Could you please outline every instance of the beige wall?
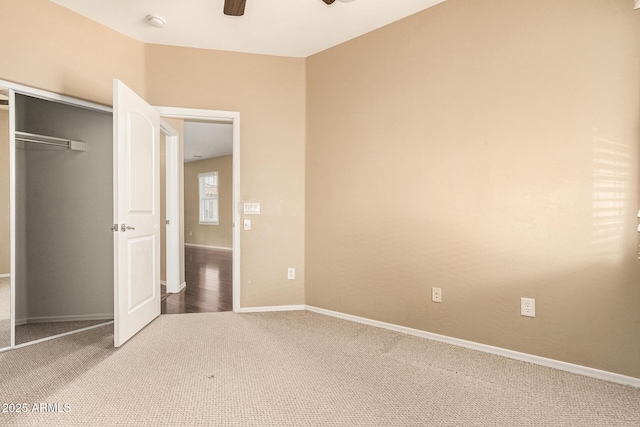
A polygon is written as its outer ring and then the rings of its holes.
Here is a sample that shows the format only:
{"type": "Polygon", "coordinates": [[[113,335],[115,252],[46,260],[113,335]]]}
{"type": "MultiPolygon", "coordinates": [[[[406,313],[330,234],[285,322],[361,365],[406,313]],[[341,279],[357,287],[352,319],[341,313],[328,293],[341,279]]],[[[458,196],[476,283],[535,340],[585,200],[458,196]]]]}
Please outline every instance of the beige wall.
{"type": "Polygon", "coordinates": [[[9,174],[9,146],[8,111],[0,109],[0,275],[10,273],[10,213],[9,209],[10,197],[9,174]]]}
{"type": "Polygon", "coordinates": [[[2,0],[0,4],[0,55],[0,79],[11,81],[109,105],[112,101],[113,78],[119,78],[141,95],[145,96],[144,73],[145,61],[143,44],[78,15],[47,0],[2,0]]]}
{"type": "Polygon", "coordinates": [[[149,101],[155,105],[235,111],[240,112],[240,124],[241,202],[260,202],[262,214],[252,217],[253,229],[241,234],[241,305],[245,307],[304,303],[304,266],[305,96],[305,59],[287,58],[155,45],[146,45],[147,72],[147,89],[149,101]],[[287,267],[296,267],[296,280],[286,280],[287,267]]]}
{"type": "Polygon", "coordinates": [[[185,209],[184,213],[185,223],[185,243],[209,246],[232,248],[233,217],[232,204],[232,176],[233,156],[229,155],[184,164],[184,195],[185,209]],[[198,174],[218,171],[219,199],[219,225],[200,225],[199,220],[199,187],[198,174]]]}
{"type": "Polygon", "coordinates": [[[350,42],[308,58],[306,230],[306,303],[311,305],[491,345],[629,375],[640,378],[640,267],[637,229],[640,80],[640,16],[630,0],[585,2],[581,1],[452,0],[350,42]],[[520,297],[536,298],[537,318],[520,317],[520,297]],[[430,301],[431,286],[443,287],[443,303],[437,304],[430,301]]]}

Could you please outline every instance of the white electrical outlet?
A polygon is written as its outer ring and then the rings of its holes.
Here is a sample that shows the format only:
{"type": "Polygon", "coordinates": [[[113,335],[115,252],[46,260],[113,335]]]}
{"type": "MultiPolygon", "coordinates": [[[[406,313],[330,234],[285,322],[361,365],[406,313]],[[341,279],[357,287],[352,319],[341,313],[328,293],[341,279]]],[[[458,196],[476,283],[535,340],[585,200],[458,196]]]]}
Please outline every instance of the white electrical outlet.
{"type": "Polygon", "coordinates": [[[531,298],[521,298],[521,315],[524,316],[531,317],[535,317],[535,299],[531,298]]]}
{"type": "Polygon", "coordinates": [[[435,302],[439,303],[442,302],[442,289],[437,287],[432,287],[432,301],[435,302]]]}
{"type": "Polygon", "coordinates": [[[287,279],[290,280],[294,280],[295,278],[295,268],[288,268],[287,275],[287,279]]]}

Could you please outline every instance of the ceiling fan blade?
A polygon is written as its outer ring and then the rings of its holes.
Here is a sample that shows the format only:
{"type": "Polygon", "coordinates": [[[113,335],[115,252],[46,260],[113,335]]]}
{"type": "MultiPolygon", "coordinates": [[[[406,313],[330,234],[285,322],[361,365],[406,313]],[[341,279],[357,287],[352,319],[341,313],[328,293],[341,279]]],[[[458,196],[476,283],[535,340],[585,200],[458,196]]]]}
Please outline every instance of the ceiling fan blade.
{"type": "Polygon", "coordinates": [[[334,0],[322,0],[328,5],[330,5],[336,1],[334,0]]]}
{"type": "Polygon", "coordinates": [[[224,7],[224,14],[231,16],[242,16],[244,13],[246,0],[225,0],[224,7]]]}

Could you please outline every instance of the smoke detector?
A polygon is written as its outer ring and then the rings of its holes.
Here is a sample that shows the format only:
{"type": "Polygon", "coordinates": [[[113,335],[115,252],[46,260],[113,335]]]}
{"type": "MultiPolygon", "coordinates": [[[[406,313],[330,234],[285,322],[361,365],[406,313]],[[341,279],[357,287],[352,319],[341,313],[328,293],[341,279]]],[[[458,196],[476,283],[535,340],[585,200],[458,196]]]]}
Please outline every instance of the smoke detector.
{"type": "Polygon", "coordinates": [[[145,21],[150,25],[156,28],[162,28],[164,27],[166,23],[165,19],[159,16],[151,14],[150,14],[146,16],[145,21]]]}

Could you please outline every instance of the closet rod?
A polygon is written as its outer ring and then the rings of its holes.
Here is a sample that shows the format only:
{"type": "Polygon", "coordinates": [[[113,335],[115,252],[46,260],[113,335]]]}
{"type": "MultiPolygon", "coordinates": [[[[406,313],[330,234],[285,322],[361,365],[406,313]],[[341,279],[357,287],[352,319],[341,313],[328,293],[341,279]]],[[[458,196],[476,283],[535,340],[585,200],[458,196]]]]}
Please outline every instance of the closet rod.
{"type": "Polygon", "coordinates": [[[77,141],[48,136],[34,134],[20,131],[15,131],[15,139],[25,142],[32,143],[65,147],[66,148],[77,151],[86,151],[86,143],[77,141]]]}

